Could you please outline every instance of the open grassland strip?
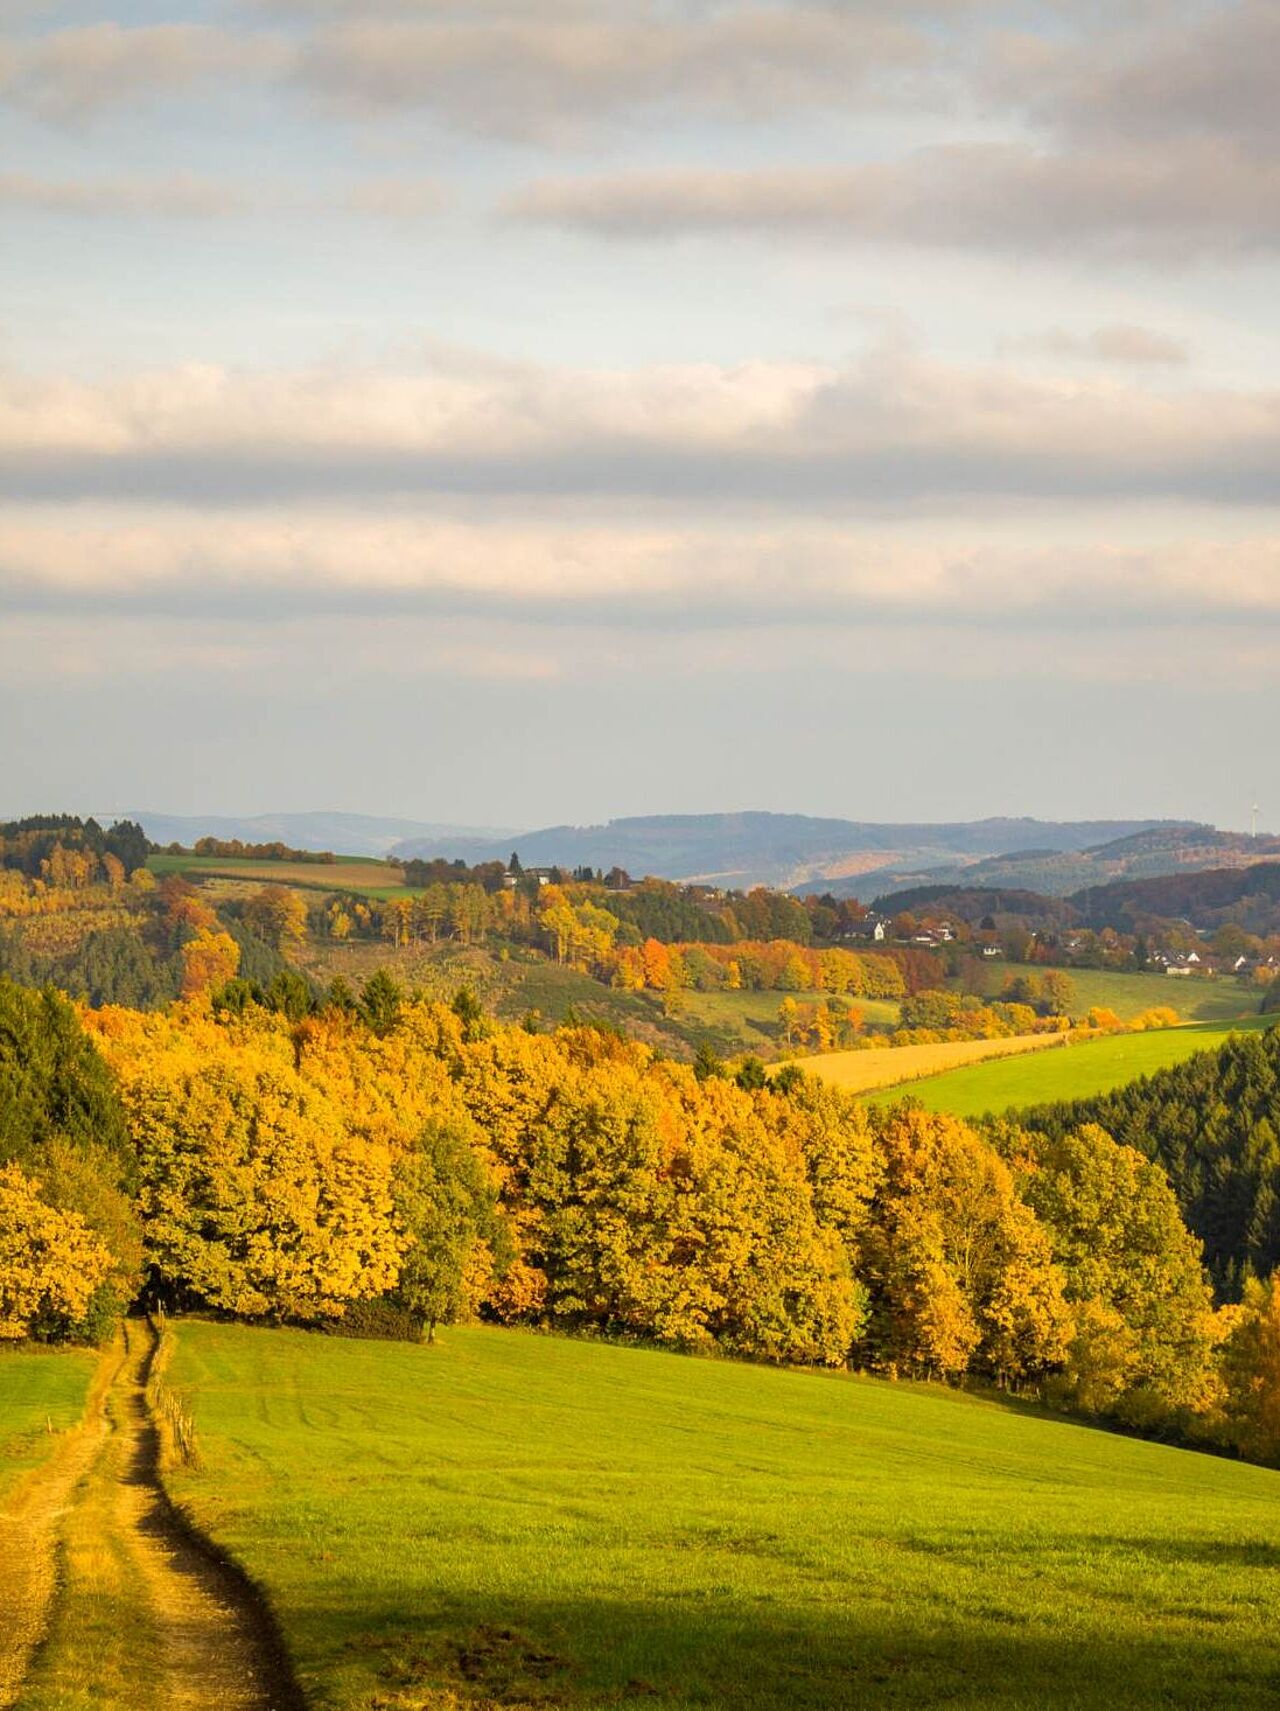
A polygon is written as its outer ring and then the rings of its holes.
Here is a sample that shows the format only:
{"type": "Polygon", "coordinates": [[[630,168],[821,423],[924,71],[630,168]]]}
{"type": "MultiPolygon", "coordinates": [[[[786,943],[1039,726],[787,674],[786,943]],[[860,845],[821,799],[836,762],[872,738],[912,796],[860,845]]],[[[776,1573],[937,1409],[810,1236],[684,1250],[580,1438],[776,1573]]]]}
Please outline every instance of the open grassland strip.
{"type": "Polygon", "coordinates": [[[282,1661],[269,1619],[245,1580],[190,1530],[173,1508],[159,1480],[159,1435],[146,1403],[155,1339],[146,1327],[133,1322],[111,1373],[100,1429],[60,1526],[61,1570],[56,1598],[46,1598],[45,1639],[34,1658],[18,1703],[23,1711],[230,1711],[292,1711],[303,1704],[282,1661]]]}
{"type": "Polygon", "coordinates": [[[275,884],[294,889],[361,893],[378,897],[415,895],[413,889],[405,886],[401,869],[372,859],[344,858],[333,863],[312,863],[258,860],[248,858],[163,855],[150,858],[148,865],[159,877],[175,872],[197,882],[204,879],[240,880],[262,886],[275,884]]]}
{"type": "Polygon", "coordinates": [[[806,1072],[850,1092],[860,1093],[882,1088],[895,1087],[960,1066],[992,1059],[1062,1048],[1065,1036],[1047,1033],[986,1040],[945,1042],[892,1048],[877,1048],[815,1055],[794,1060],[806,1072]]]}
{"type": "MultiPolygon", "coordinates": [[[[912,1085],[908,1092],[928,1109],[970,1118],[1045,1103],[1093,1097],[1180,1062],[1198,1052],[1217,1048],[1236,1032],[1262,1029],[1275,1023],[1276,1018],[1253,1017],[1230,1023],[1198,1024],[1145,1033],[1116,1035],[1072,1045],[1067,1050],[1013,1062],[989,1063],[937,1075],[912,1085]]],[[[877,1093],[875,1103],[890,1103],[894,1093],[877,1093]]]]}
{"type": "Polygon", "coordinates": [[[86,1400],[99,1360],[94,1354],[81,1350],[58,1351],[27,1346],[9,1347],[0,1344],[0,1503],[24,1475],[48,1460],[61,1443],[63,1434],[80,1424],[86,1412],[86,1400]]]}
{"type": "MultiPolygon", "coordinates": [[[[796,993],[748,990],[705,992],[683,990],[679,996],[679,1019],[718,1036],[718,1042],[726,1051],[750,1051],[758,1055],[776,1056],[780,1041],[779,1007],[788,996],[803,1004],[819,1004],[831,996],[824,992],[796,993]]],[[[890,1028],[898,1025],[901,1006],[894,1000],[851,997],[841,1000],[860,1013],[867,1026],[890,1028]]]]}
{"type": "MultiPolygon", "coordinates": [[[[1071,982],[1075,996],[1070,1008],[1073,1015],[1084,1016],[1092,1007],[1107,1008],[1126,1021],[1154,1008],[1171,1007],[1186,1021],[1222,1021],[1257,1012],[1261,993],[1241,986],[1232,977],[1170,977],[1161,973],[1070,968],[1061,970],[1071,982]]],[[[1049,970],[1043,965],[996,962],[988,971],[996,988],[1006,979],[1020,975],[1040,980],[1049,970]]]]}
{"type": "Polygon", "coordinates": [[[971,1711],[1258,1711],[1275,1703],[1280,1644],[1274,1619],[1280,1474],[1142,1442],[935,1388],[769,1369],[493,1329],[446,1329],[434,1349],[184,1321],[171,1371],[197,1412],[203,1468],[173,1474],[178,1495],[271,1594],[309,1696],[333,1711],[559,1707],[567,1711],[831,1711],[831,1707],[964,1707],[971,1711]]]}
{"type": "Polygon", "coordinates": [[[0,1366],[0,1423],[5,1445],[16,1448],[26,1471],[0,1492],[0,1708],[15,1704],[34,1652],[45,1635],[54,1598],[60,1525],[77,1489],[99,1454],[106,1435],[105,1399],[119,1365],[119,1352],[109,1351],[94,1366],[88,1358],[25,1350],[5,1356],[0,1366]],[[33,1440],[43,1426],[46,1454],[37,1457],[33,1440]],[[24,1428],[16,1438],[11,1435],[21,1402],[24,1428]],[[70,1425],[67,1415],[74,1399],[80,1418],[70,1425]],[[56,1415],[61,1428],[56,1437],[46,1431],[56,1415]],[[37,1423],[31,1416],[45,1410],[45,1417],[37,1423]]]}

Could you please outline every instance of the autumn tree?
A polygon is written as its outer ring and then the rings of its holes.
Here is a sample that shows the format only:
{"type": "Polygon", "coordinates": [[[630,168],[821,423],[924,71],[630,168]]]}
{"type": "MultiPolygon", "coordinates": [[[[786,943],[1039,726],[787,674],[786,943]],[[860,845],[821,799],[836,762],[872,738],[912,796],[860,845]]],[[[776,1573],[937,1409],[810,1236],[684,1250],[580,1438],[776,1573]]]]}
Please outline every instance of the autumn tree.
{"type": "Polygon", "coordinates": [[[205,929],[198,932],[182,946],[182,996],[188,998],[216,989],[234,977],[240,963],[240,948],[229,934],[205,929]]]}
{"type": "Polygon", "coordinates": [[[1247,1285],[1236,1324],[1223,1349],[1222,1373],[1226,1388],[1225,1409],[1232,1438],[1244,1455],[1263,1462],[1280,1463],[1280,1280],[1274,1275],[1264,1283],[1254,1279],[1247,1285]]]}
{"type": "Polygon", "coordinates": [[[1120,1145],[1095,1124],[1056,1138],[1034,1135],[1004,1139],[1011,1151],[1020,1193],[1046,1229],[1078,1320],[1066,1371],[1074,1402],[1094,1410],[1141,1409],[1143,1392],[1167,1408],[1201,1408],[1212,1399],[1212,1301],[1197,1242],[1184,1227],[1164,1170],[1129,1147],[1120,1145]]]}
{"type": "Polygon", "coordinates": [[[296,892],[280,885],[268,885],[254,892],[244,905],[244,919],[258,936],[278,949],[289,943],[299,942],[305,937],[307,925],[306,906],[296,892]]]}
{"type": "Polygon", "coordinates": [[[38,1185],[15,1164],[0,1166],[0,1340],[65,1337],[82,1329],[96,1290],[111,1272],[112,1259],[105,1245],[75,1212],[58,1209],[42,1201],[38,1185]]]}
{"type": "Polygon", "coordinates": [[[297,1075],[287,1025],[228,1028],[204,1017],[162,1018],[122,1026],[108,1013],[106,1041],[120,1069],[122,1089],[139,1155],[140,1196],[149,1256],[160,1280],[179,1299],[193,1299],[243,1316],[309,1319],[340,1316],[347,1302],[381,1295],[396,1282],[401,1244],[392,1219],[390,1148],[354,1136],[338,1105],[297,1075]]]}
{"type": "Polygon", "coordinates": [[[882,1168],[860,1249],[860,1272],[871,1291],[872,1310],[867,1347],[876,1364],[923,1375],[954,1377],[974,1368],[1002,1380],[1022,1379],[1052,1368],[1066,1355],[1071,1322],[1063,1296],[1063,1278],[1052,1259],[1048,1239],[1028,1207],[1018,1200],[1010,1172],[994,1151],[960,1120],[907,1105],[871,1116],[882,1168]]]}
{"type": "Polygon", "coordinates": [[[136,1165],[124,1114],[110,1071],[84,1030],[73,1006],[53,991],[30,992],[0,978],[0,1166],[15,1165],[37,1187],[41,1205],[76,1218],[110,1260],[96,1280],[90,1304],[68,1317],[81,1321],[85,1335],[102,1335],[131,1302],[142,1276],[141,1230],[132,1195],[136,1165]]]}

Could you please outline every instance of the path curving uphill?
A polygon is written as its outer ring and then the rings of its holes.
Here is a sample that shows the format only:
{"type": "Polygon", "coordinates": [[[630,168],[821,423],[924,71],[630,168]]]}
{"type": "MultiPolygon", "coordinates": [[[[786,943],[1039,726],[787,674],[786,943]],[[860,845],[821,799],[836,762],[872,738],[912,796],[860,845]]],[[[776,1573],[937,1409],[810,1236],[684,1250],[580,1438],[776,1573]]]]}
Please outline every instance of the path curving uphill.
{"type": "Polygon", "coordinates": [[[88,1703],[107,1711],[153,1704],[177,1711],[298,1711],[304,1702],[282,1658],[268,1614],[242,1576],[194,1536],[171,1505],[159,1477],[159,1438],[147,1403],[147,1385],[158,1342],[148,1325],[132,1322],[121,1344],[103,1363],[85,1421],[47,1466],[27,1481],[20,1499],[0,1521],[0,1605],[20,1613],[0,1641],[0,1708],[88,1703]]]}

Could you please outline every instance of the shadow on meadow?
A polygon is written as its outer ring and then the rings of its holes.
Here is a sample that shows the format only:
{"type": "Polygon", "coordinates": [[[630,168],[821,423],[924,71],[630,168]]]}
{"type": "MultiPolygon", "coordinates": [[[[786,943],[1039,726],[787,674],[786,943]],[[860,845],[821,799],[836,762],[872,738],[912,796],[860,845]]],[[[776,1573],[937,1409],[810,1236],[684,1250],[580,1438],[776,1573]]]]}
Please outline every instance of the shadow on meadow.
{"type": "Polygon", "coordinates": [[[839,1618],[808,1622],[771,1611],[767,1596],[727,1608],[710,1587],[704,1597],[655,1601],[522,1599],[454,1601],[396,1611],[375,1630],[364,1630],[335,1612],[327,1628],[326,1676],[343,1680],[339,1703],[384,1711],[491,1711],[520,1708],[659,1707],[724,1711],[833,1711],[837,1708],[950,1706],[999,1711],[1097,1711],[1272,1707],[1280,1690],[1280,1649],[1243,1650],[1217,1630],[1218,1613],[1190,1608],[1165,1624],[1162,1642],[1108,1641],[1094,1612],[1078,1627],[1070,1604],[1032,1619],[997,1604],[965,1611],[963,1622],[936,1601],[918,1612],[868,1600],[839,1618]]]}

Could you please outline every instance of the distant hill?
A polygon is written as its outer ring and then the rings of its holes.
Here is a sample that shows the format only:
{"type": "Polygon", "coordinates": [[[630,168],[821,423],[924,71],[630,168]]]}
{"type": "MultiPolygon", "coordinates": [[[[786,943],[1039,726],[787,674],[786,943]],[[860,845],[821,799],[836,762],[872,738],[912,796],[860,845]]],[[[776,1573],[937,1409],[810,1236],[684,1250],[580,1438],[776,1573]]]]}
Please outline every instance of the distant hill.
{"type": "Polygon", "coordinates": [[[1086,887],[1066,898],[1008,888],[935,884],[892,892],[876,898],[873,905],[885,913],[904,911],[944,915],[975,925],[990,916],[1001,929],[1017,923],[1038,931],[1072,927],[1111,928],[1124,932],[1140,931],[1151,920],[1186,921],[1198,929],[1211,930],[1229,921],[1263,937],[1280,930],[1280,861],[1279,857],[1245,866],[1192,871],[1183,870],[1162,876],[1086,887]]]}
{"type": "Polygon", "coordinates": [[[873,907],[885,913],[905,912],[944,916],[976,926],[990,917],[1000,930],[1016,924],[1032,930],[1067,928],[1080,924],[1079,912],[1072,901],[1026,890],[978,887],[963,887],[941,884],[913,888],[875,899],[873,907]]]}
{"type": "MultiPolygon", "coordinates": [[[[513,842],[525,866],[620,867],[635,875],[745,887],[761,884],[784,888],[839,889],[845,894],[870,893],[865,875],[903,867],[956,867],[1009,851],[1078,851],[1090,845],[1180,823],[1149,821],[1046,822],[1027,818],[1001,818],[955,823],[875,823],[761,812],[729,814],[671,815],[623,818],[595,827],[557,826],[523,834],[513,842]]],[[[510,836],[468,839],[450,835],[406,838],[390,852],[402,856],[446,856],[474,862],[507,857],[513,846],[510,836]]]]}
{"type": "Polygon", "coordinates": [[[1280,930],[1280,857],[1248,866],[1217,869],[1097,886],[1080,892],[1071,900],[1081,922],[1096,929],[1109,926],[1121,931],[1134,931],[1150,916],[1188,921],[1197,928],[1211,929],[1230,921],[1251,932],[1265,936],[1280,930]]]}
{"type": "MultiPolygon", "coordinates": [[[[1181,872],[1244,867],[1263,859],[1280,859],[1280,838],[1224,832],[1203,824],[1165,823],[1147,826],[1105,842],[1068,848],[1015,849],[975,861],[958,861],[930,866],[897,864],[878,873],[870,884],[863,877],[829,885],[835,895],[888,898],[925,886],[970,889],[974,887],[1029,891],[1064,898],[1085,889],[1122,880],[1163,877],[1181,872]]],[[[801,888],[808,891],[824,888],[811,884],[801,888]]]]}
{"type": "Polygon", "coordinates": [[[202,815],[180,816],[135,810],[119,815],[97,816],[104,823],[119,816],[137,821],[152,841],[162,845],[177,841],[187,847],[203,835],[252,843],[280,841],[295,849],[382,857],[404,839],[492,839],[508,843],[513,834],[494,828],[481,828],[335,812],[286,813],[245,816],[202,815]]]}

